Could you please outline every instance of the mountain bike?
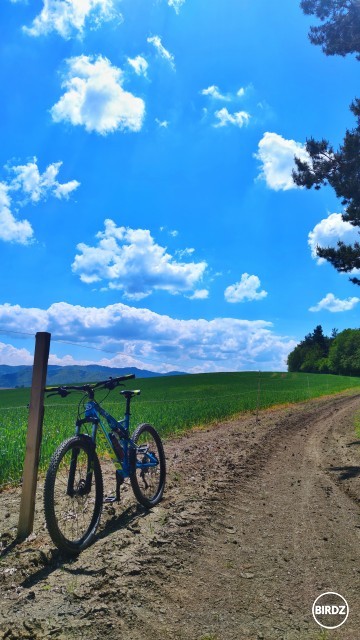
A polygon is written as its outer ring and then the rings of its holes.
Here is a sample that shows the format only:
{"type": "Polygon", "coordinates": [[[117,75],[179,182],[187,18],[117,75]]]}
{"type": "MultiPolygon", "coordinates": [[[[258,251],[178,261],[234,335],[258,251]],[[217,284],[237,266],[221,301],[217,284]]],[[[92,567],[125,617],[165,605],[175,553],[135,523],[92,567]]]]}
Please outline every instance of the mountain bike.
{"type": "Polygon", "coordinates": [[[69,555],[76,555],[88,546],[93,540],[100,521],[103,503],[103,483],[101,467],[96,450],[96,438],[99,427],[104,435],[112,459],[116,469],[116,496],[105,499],[105,502],[120,501],[120,488],[126,478],[129,478],[135,496],[139,503],[148,509],[154,506],[161,500],[165,486],[166,468],[164,449],[160,436],[153,426],[147,423],[139,424],[130,438],[130,406],[132,398],[140,395],[140,390],[120,390],[126,402],[124,418],[118,421],[100,405],[112,390],[119,386],[124,386],[123,382],[135,377],[132,373],[124,376],[113,378],[93,384],[75,385],[45,388],[48,397],[55,395],[65,398],[72,392],[84,393],[78,405],[75,435],[62,442],[52,456],[46,476],[44,490],[44,505],[46,525],[53,541],[59,549],[69,555]],[[95,401],[95,392],[106,389],[108,393],[99,401],[95,401]]]}

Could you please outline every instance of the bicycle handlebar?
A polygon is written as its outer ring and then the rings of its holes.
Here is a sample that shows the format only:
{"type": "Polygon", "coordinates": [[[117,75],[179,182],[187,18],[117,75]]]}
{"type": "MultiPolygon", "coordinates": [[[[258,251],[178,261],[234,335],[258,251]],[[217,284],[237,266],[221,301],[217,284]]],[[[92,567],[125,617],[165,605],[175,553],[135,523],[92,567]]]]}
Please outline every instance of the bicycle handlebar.
{"type": "Polygon", "coordinates": [[[115,378],[109,377],[109,379],[92,384],[89,383],[84,385],[67,385],[56,387],[46,387],[44,392],[49,393],[48,397],[55,395],[60,395],[61,397],[65,397],[71,393],[71,391],[78,391],[91,392],[102,387],[107,389],[112,390],[121,384],[121,382],[135,378],[135,374],[128,374],[115,378]]]}

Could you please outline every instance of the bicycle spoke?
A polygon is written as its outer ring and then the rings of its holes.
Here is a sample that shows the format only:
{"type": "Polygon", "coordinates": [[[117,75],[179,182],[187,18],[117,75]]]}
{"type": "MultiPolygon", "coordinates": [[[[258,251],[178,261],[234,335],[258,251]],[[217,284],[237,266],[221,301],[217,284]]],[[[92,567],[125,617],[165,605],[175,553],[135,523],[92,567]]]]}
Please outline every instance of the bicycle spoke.
{"type": "Polygon", "coordinates": [[[165,480],[165,458],[163,448],[160,437],[156,431],[151,425],[143,424],[138,427],[134,434],[133,438],[136,445],[136,449],[133,456],[133,471],[130,479],[135,494],[140,503],[147,507],[154,506],[161,498],[163,492],[165,480]]]}

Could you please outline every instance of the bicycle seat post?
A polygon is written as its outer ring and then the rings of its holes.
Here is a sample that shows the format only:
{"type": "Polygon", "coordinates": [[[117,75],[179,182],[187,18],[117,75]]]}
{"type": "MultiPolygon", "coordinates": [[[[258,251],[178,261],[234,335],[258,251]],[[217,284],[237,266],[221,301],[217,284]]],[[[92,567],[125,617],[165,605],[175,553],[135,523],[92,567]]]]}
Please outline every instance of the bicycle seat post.
{"type": "Polygon", "coordinates": [[[126,418],[129,418],[131,414],[130,413],[130,405],[132,396],[129,392],[128,394],[124,394],[126,398],[126,403],[125,414],[126,418]]]}
{"type": "Polygon", "coordinates": [[[130,408],[131,398],[136,395],[140,395],[140,390],[122,390],[120,393],[124,396],[126,400],[125,417],[125,423],[127,428],[129,428],[130,418],[130,408]]]}

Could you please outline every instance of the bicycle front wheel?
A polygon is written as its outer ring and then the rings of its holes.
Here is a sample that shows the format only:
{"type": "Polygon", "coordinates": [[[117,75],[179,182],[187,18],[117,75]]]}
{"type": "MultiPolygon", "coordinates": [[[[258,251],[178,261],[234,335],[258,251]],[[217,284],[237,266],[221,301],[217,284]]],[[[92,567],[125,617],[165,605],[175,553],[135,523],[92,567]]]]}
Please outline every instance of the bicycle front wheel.
{"type": "Polygon", "coordinates": [[[130,457],[131,469],[130,480],[134,494],[138,501],[147,508],[153,507],[161,500],[165,486],[166,470],[165,456],[162,442],[160,436],[152,425],[144,423],[139,425],[133,434],[132,439],[136,447],[131,450],[130,457]]]}
{"type": "Polygon", "coordinates": [[[75,555],[87,547],[94,537],[101,516],[103,500],[103,482],[100,464],[93,443],[88,436],[74,436],[63,442],[58,448],[51,459],[45,482],[44,493],[44,501],[45,519],[50,536],[57,547],[66,554],[75,555]]]}

